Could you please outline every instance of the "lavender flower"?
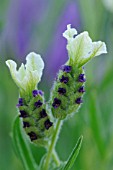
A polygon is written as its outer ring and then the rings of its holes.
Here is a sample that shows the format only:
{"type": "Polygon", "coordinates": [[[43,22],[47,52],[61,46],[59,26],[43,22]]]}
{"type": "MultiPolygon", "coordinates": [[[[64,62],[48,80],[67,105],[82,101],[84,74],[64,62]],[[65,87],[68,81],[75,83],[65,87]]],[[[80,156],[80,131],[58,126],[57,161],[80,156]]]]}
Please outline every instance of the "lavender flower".
{"type": "MultiPolygon", "coordinates": [[[[12,78],[19,88],[20,91],[19,106],[18,108],[21,114],[19,118],[22,118],[23,123],[23,127],[26,133],[29,137],[31,141],[37,144],[41,144],[42,146],[46,147],[48,152],[43,163],[45,165],[41,165],[44,169],[48,170],[50,165],[49,165],[51,157],[53,150],[55,154],[55,149],[54,147],[56,143],[58,133],[63,119],[67,118],[71,114],[77,111],[80,107],[82,102],[83,102],[82,98],[85,91],[84,89],[85,77],[85,73],[83,67],[86,63],[96,56],[97,56],[103,53],[107,53],[107,51],[105,43],[100,41],[96,42],[92,42],[91,38],[89,37],[88,32],[84,32],[76,36],[77,32],[75,28],[71,28],[71,25],[67,25],[67,30],[62,34],[67,40],[67,46],[68,55],[69,59],[63,67],[63,69],[60,69],[57,79],[54,83],[54,85],[51,91],[50,101],[46,103],[44,97],[43,92],[37,89],[37,85],[41,79],[42,73],[44,67],[44,63],[40,55],[33,52],[27,55],[26,59],[27,63],[25,65],[23,63],[17,72],[16,63],[12,60],[5,61],[9,68],[12,78]],[[26,105],[23,105],[23,101],[24,101],[26,105]]],[[[78,146],[78,142],[74,149],[75,150],[72,154],[71,161],[74,160],[73,156],[77,148],[79,151],[79,146],[81,143],[79,142],[78,146]]],[[[56,153],[55,156],[55,160],[58,160],[56,153]]],[[[65,164],[64,169],[68,166],[65,164]]],[[[70,161],[70,156],[68,160],[70,161]]]]}
{"type": "Polygon", "coordinates": [[[83,66],[94,57],[99,55],[103,53],[107,53],[106,47],[105,43],[100,41],[96,42],[92,42],[91,38],[89,37],[88,32],[84,32],[78,35],[77,34],[77,30],[73,28],[71,28],[71,25],[67,25],[67,29],[63,34],[63,35],[67,40],[67,49],[69,58],[62,70],[59,71],[58,77],[55,83],[52,91],[51,94],[50,104],[52,103],[52,107],[53,105],[52,112],[54,117],[60,119],[64,119],[67,115],[71,114],[79,109],[82,102],[83,102],[82,98],[85,91],[84,88],[84,84],[86,80],[84,71],[83,66]],[[56,93],[56,89],[60,89],[57,91],[56,93]],[[66,94],[61,96],[60,94],[66,94]],[[52,102],[53,100],[54,98],[54,100],[53,104],[52,102]],[[65,89],[66,91],[63,90],[65,89]]]}
{"type": "Polygon", "coordinates": [[[23,64],[22,63],[18,71],[17,68],[17,64],[12,60],[7,60],[6,63],[10,71],[12,77],[14,81],[19,88],[20,94],[19,100],[17,105],[20,113],[19,117],[22,118],[23,122],[23,128],[24,128],[27,135],[29,136],[30,140],[34,142],[35,143],[40,143],[41,140],[43,144],[47,139],[51,135],[53,127],[53,123],[50,120],[50,118],[48,114],[48,110],[46,109],[46,105],[43,93],[42,91],[37,89],[37,86],[40,80],[41,80],[42,72],[44,67],[44,63],[40,55],[33,52],[29,53],[26,58],[27,61],[25,65],[23,64]],[[25,101],[25,105],[24,103],[25,101]]]}

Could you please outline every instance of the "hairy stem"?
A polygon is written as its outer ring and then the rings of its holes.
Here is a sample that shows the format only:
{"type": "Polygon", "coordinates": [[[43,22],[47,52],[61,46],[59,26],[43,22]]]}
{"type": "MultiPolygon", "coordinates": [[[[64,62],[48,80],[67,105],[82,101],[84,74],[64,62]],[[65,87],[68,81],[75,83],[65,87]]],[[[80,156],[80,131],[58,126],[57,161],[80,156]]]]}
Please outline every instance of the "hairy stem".
{"type": "Polygon", "coordinates": [[[58,156],[55,150],[54,149],[52,155],[55,162],[57,166],[60,166],[60,161],[58,156]]]}
{"type": "Polygon", "coordinates": [[[54,154],[54,157],[56,161],[58,161],[57,163],[59,164],[59,162],[58,158],[55,152],[55,146],[60,130],[60,129],[62,122],[61,120],[58,120],[56,124],[56,127],[54,133],[52,137],[52,139],[48,149],[47,156],[45,161],[44,168],[42,169],[47,170],[48,170],[51,157],[52,154],[54,154]]]}

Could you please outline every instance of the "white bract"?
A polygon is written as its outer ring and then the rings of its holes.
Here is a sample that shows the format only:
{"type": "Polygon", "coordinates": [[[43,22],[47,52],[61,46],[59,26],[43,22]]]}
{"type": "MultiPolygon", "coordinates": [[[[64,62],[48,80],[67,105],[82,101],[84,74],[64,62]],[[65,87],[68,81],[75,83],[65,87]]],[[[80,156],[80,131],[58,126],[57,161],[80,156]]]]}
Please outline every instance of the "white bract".
{"type": "Polygon", "coordinates": [[[26,57],[26,61],[27,61],[25,65],[22,63],[19,69],[17,71],[17,64],[12,60],[8,60],[6,61],[6,65],[8,66],[12,77],[14,81],[23,93],[24,92],[26,91],[30,92],[36,88],[37,86],[37,85],[41,79],[42,73],[44,67],[44,63],[40,55],[33,52],[29,53],[26,57]]]}
{"type": "Polygon", "coordinates": [[[106,53],[107,53],[107,51],[105,43],[100,41],[96,42],[92,42],[91,38],[89,36],[88,32],[86,32],[86,31],[76,36],[75,36],[77,33],[76,29],[72,28],[71,27],[70,23],[68,26],[67,24],[67,29],[63,34],[63,36],[67,39],[68,43],[67,44],[67,48],[70,60],[74,62],[76,65],[76,66],[80,67],[87,63],[90,59],[101,54],[106,53]]]}

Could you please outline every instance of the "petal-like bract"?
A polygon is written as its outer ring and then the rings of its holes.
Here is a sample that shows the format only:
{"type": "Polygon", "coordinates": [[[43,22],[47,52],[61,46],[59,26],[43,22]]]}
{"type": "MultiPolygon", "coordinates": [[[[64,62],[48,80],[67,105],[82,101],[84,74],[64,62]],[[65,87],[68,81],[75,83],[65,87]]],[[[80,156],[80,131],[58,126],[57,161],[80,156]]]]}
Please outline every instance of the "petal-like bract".
{"type": "Polygon", "coordinates": [[[43,69],[44,67],[44,63],[40,55],[33,52],[32,52],[28,54],[26,58],[26,65],[25,65],[22,63],[18,71],[17,68],[17,64],[12,60],[7,60],[6,63],[10,70],[11,74],[12,77],[15,82],[20,89],[24,91],[33,91],[31,90],[35,89],[41,78],[43,69]]]}
{"type": "Polygon", "coordinates": [[[88,32],[86,32],[86,31],[80,34],[75,37],[73,36],[77,33],[76,29],[72,28],[71,27],[70,23],[67,27],[67,29],[63,34],[63,36],[67,39],[68,43],[67,44],[67,48],[70,60],[72,60],[76,65],[76,66],[80,67],[87,63],[90,59],[101,54],[106,53],[107,53],[107,51],[105,43],[100,41],[96,42],[92,42],[91,38],[89,36],[88,32]]]}

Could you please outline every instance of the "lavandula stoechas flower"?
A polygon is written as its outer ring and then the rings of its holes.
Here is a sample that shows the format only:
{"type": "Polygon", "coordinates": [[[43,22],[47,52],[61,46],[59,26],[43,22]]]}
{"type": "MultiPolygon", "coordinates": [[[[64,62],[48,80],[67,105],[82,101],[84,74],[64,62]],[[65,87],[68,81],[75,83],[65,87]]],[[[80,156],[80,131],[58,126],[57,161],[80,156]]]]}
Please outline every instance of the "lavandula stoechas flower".
{"type": "Polygon", "coordinates": [[[44,65],[43,61],[40,55],[32,52],[33,53],[28,54],[26,58],[27,62],[26,65],[22,64],[17,72],[16,67],[17,66],[15,62],[11,60],[5,61],[10,70],[12,77],[20,90],[20,97],[17,106],[20,112],[20,115],[23,119],[23,126],[26,132],[30,136],[31,141],[43,144],[43,143],[51,133],[53,128],[53,123],[50,121],[51,117],[51,110],[54,118],[63,119],[69,115],[77,111],[83,101],[82,98],[84,92],[85,92],[84,88],[84,84],[86,80],[84,70],[82,67],[90,60],[94,57],[107,52],[105,43],[100,41],[96,42],[92,42],[91,38],[89,37],[88,32],[84,32],[78,35],[76,29],[72,28],[71,29],[71,25],[67,25],[67,30],[62,34],[67,40],[67,47],[69,58],[65,65],[63,65],[54,84],[52,91],[51,89],[51,93],[50,100],[48,108],[48,103],[45,103],[44,96],[42,91],[37,89],[37,85],[41,78],[44,65]]]}
{"type": "Polygon", "coordinates": [[[34,143],[39,143],[43,145],[44,143],[48,138],[51,134],[53,128],[53,124],[50,120],[44,97],[44,93],[40,90],[37,89],[37,85],[41,79],[42,73],[44,67],[44,63],[40,55],[32,52],[33,53],[28,54],[26,58],[27,61],[25,65],[22,63],[18,71],[17,72],[17,67],[16,63],[12,60],[7,60],[6,63],[9,68],[13,79],[16,84],[19,88],[20,92],[20,95],[19,100],[17,106],[19,110],[19,115],[21,119],[22,117],[23,127],[30,138],[34,143]]]}
{"type": "Polygon", "coordinates": [[[52,88],[51,95],[50,104],[52,107],[52,111],[53,115],[55,118],[64,119],[66,116],[71,114],[77,111],[83,101],[82,98],[84,92],[85,92],[84,88],[84,84],[86,80],[85,75],[84,69],[82,67],[90,60],[94,57],[107,52],[105,43],[100,41],[96,42],[92,42],[91,38],[89,37],[88,32],[84,32],[78,35],[77,36],[77,31],[73,28],[71,28],[71,25],[67,25],[67,29],[63,34],[63,35],[67,40],[67,48],[69,59],[62,67],[58,74],[56,81],[54,83],[53,90],[52,88]]]}

